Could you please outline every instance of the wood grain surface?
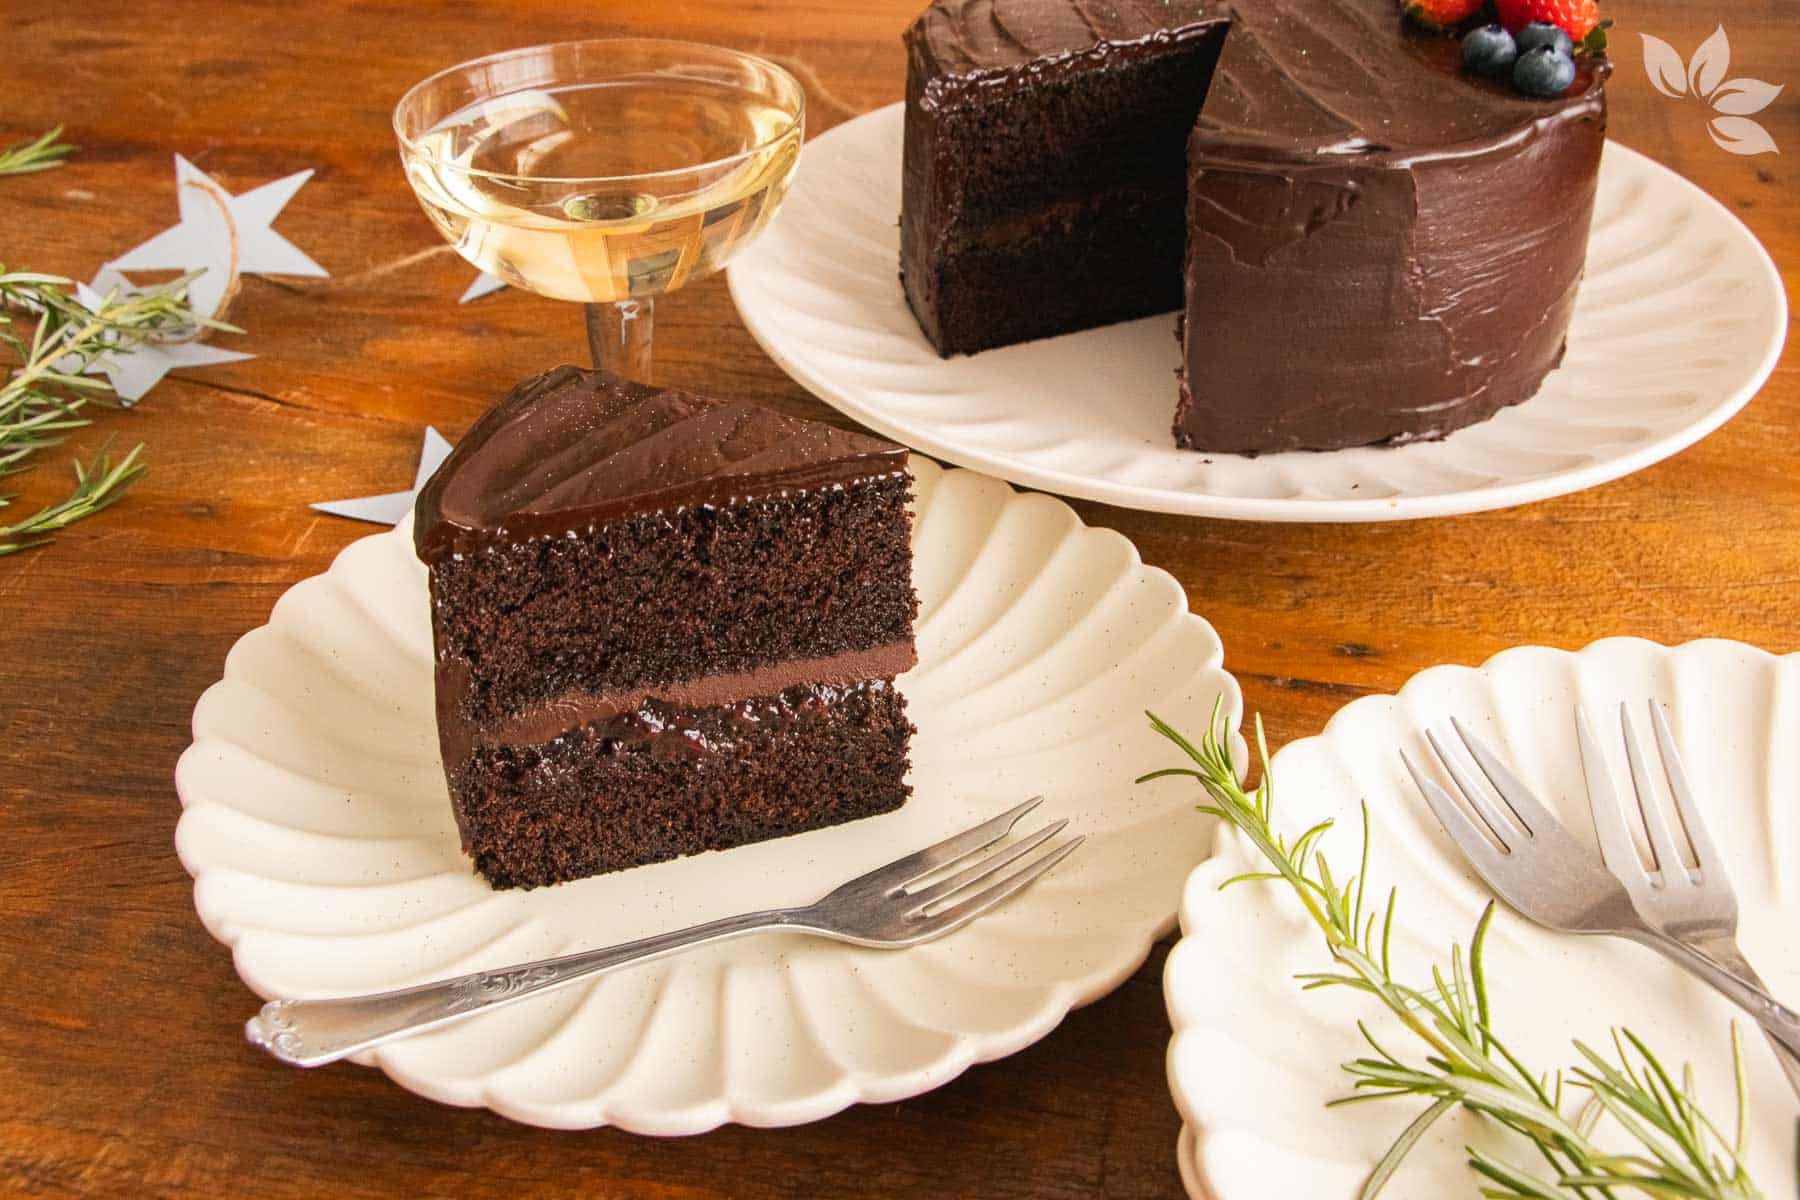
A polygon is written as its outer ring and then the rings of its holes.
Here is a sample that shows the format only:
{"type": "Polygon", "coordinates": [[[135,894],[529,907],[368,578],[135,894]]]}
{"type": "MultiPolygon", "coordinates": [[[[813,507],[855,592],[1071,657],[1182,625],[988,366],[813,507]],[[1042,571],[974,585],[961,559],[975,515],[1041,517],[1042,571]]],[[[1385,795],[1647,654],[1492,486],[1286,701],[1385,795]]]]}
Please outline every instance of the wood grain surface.
{"type": "MultiPolygon", "coordinates": [[[[0,1194],[31,1195],[773,1197],[1158,1197],[1178,1194],[1158,950],[1131,981],[1030,1049],[907,1103],[856,1108],[813,1126],[659,1142],[610,1130],[557,1134],[422,1100],[361,1067],[292,1071],[245,1047],[239,1031],[254,999],[192,913],[190,882],[173,853],[173,764],[189,739],[189,712],[235,640],[367,527],[310,513],[305,502],[404,487],[428,421],[455,438],[512,381],[583,352],[578,308],[512,292],[458,307],[472,274],[425,222],[398,171],[388,112],[409,83],[459,59],[523,43],[627,32],[713,41],[773,56],[807,83],[815,132],[901,96],[904,64],[898,37],[918,0],[688,0],[237,3],[0,3],[0,144],[63,122],[82,150],[65,169],[0,182],[0,262],[81,277],[175,219],[171,154],[182,153],[235,192],[310,166],[318,171],[276,226],[331,271],[329,280],[248,278],[232,311],[254,360],[171,376],[132,412],[108,413],[69,448],[144,441],[150,472],[124,503],[39,551],[0,561],[0,1194]]],[[[1510,511],[1428,522],[1369,526],[1270,526],[1169,517],[1076,503],[1086,521],[1117,528],[1184,583],[1276,742],[1315,732],[1339,705],[1440,662],[1474,663],[1517,642],[1576,647],[1603,635],[1741,638],[1781,652],[1800,648],[1800,372],[1791,349],[1760,396],[1725,429],[1669,462],[1589,492],[1510,511]]],[[[1772,252],[1791,288],[1800,269],[1800,31],[1793,0],[1616,0],[1612,135],[1692,178],[1742,218],[1772,252]],[[1761,118],[1786,154],[1742,159],[1713,145],[1699,101],[1666,99],[1648,86],[1637,33],[1650,31],[1687,53],[1722,20],[1733,43],[1732,72],[1791,86],[1761,118]]],[[[661,378],[841,422],[758,351],[715,278],[661,304],[657,337],[661,378]]],[[[61,460],[22,480],[21,507],[53,498],[67,486],[61,460]]]]}

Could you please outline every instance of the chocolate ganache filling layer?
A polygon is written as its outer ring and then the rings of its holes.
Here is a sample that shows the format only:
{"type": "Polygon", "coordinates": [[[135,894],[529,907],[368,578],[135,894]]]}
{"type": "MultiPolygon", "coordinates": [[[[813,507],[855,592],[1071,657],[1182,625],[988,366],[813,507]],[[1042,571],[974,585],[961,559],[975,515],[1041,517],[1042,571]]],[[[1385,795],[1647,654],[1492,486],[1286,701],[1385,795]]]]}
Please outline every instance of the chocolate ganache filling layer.
{"type": "Polygon", "coordinates": [[[574,689],[482,726],[468,720],[446,696],[455,696],[454,687],[439,693],[438,719],[443,757],[448,764],[461,761],[478,743],[497,746],[530,746],[580,731],[591,731],[621,743],[677,737],[696,749],[710,749],[698,730],[718,717],[755,724],[791,719],[804,695],[826,696],[904,674],[917,664],[916,650],[910,641],[818,658],[791,660],[733,674],[710,675],[671,683],[598,693],[574,689]]]}

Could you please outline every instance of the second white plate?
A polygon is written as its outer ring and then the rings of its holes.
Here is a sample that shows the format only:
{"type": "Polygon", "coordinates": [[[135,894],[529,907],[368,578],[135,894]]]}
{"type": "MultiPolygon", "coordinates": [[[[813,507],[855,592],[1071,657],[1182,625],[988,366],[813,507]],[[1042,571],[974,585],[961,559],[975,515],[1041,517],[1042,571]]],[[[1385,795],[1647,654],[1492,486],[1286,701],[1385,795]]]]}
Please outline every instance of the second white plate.
{"type": "MultiPolygon", "coordinates": [[[[1576,836],[1593,839],[1572,714],[1580,702],[1594,719],[1619,784],[1629,796],[1616,705],[1630,700],[1641,735],[1648,731],[1644,700],[1665,706],[1708,830],[1729,863],[1741,910],[1739,943],[1777,996],[1800,996],[1800,820],[1793,801],[1800,782],[1800,655],[1779,657],[1734,641],[1697,641],[1673,648],[1619,637],[1573,653],[1532,646],[1505,651],[1479,668],[1436,666],[1412,678],[1396,696],[1364,696],[1338,711],[1320,735],[1291,743],[1275,754],[1276,825],[1291,835],[1327,818],[1337,823],[1320,845],[1340,879],[1358,871],[1361,803],[1370,815],[1372,897],[1397,887],[1392,949],[1400,976],[1414,981],[1468,937],[1489,894],[1443,832],[1401,765],[1401,748],[1430,764],[1422,729],[1445,730],[1454,715],[1491,743],[1576,836]]],[[[1168,1060],[1171,1091],[1187,1125],[1177,1159],[1195,1200],[1261,1200],[1277,1178],[1283,1195],[1352,1200],[1391,1141],[1425,1105],[1403,1100],[1326,1108],[1350,1089],[1339,1064],[1367,1053],[1358,1019],[1402,1059],[1416,1060],[1415,1042],[1373,1002],[1342,987],[1303,992],[1295,975],[1331,969],[1319,935],[1282,884],[1222,882],[1265,865],[1244,837],[1222,831],[1215,854],[1189,877],[1181,914],[1183,937],[1165,962],[1165,991],[1174,1032],[1168,1060]]],[[[1653,953],[1619,939],[1552,934],[1503,907],[1493,920],[1485,956],[1496,1031],[1523,1060],[1547,1071],[1578,1061],[1572,1039],[1608,1052],[1611,1026],[1625,1026],[1644,1037],[1671,1070],[1691,1062],[1702,1107],[1729,1130],[1734,1109],[1729,1030],[1735,1020],[1743,1040],[1751,1102],[1747,1162],[1771,1200],[1795,1200],[1795,1098],[1754,1025],[1727,1002],[1653,953]]],[[[1464,1148],[1471,1143],[1510,1162],[1542,1165],[1529,1146],[1484,1119],[1458,1109],[1436,1122],[1383,1191],[1384,1200],[1434,1200],[1479,1194],[1464,1148]]],[[[1603,1124],[1596,1137],[1618,1146],[1618,1131],[1603,1124]]]]}
{"type": "Polygon", "coordinates": [[[898,103],[844,123],[807,146],[784,211],[759,241],[740,254],[728,271],[731,292],[747,327],[778,365],[820,397],[868,426],[927,453],[1031,487],[1132,508],[1248,520],[1338,522],[1431,517],[1503,507],[1576,491],[1631,473],[1676,453],[1717,428],[1745,404],[1772,371],[1786,332],[1786,301],[1779,275],[1760,244],[1725,208],[1669,169],[1613,142],[1606,145],[1587,267],[1564,363],[1531,401],[1437,443],[1247,457],[1179,451],[1170,437],[1178,356],[1171,314],[943,361],[925,340],[904,301],[896,273],[903,109],[898,103]]]}

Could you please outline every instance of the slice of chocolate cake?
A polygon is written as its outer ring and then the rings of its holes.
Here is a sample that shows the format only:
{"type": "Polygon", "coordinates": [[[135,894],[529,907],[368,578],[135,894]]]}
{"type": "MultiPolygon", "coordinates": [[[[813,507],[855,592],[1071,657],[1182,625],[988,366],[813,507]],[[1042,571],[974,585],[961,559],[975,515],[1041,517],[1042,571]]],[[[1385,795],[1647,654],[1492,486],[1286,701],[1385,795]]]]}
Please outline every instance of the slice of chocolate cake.
{"type": "Polygon", "coordinates": [[[908,72],[901,225],[901,271],[906,297],[925,334],[940,354],[965,353],[1175,309],[1181,305],[1186,174],[1184,148],[1206,93],[1228,24],[1219,0],[1113,0],[1095,4],[1056,0],[937,0],[907,31],[908,72]]]}
{"type": "Polygon", "coordinates": [[[894,678],[914,664],[908,471],[903,447],[753,406],[635,384],[564,366],[522,384],[475,425],[418,496],[414,535],[430,573],[441,753],[464,849],[493,886],[535,886],[779,836],[888,811],[905,802],[909,726],[894,678]]]}

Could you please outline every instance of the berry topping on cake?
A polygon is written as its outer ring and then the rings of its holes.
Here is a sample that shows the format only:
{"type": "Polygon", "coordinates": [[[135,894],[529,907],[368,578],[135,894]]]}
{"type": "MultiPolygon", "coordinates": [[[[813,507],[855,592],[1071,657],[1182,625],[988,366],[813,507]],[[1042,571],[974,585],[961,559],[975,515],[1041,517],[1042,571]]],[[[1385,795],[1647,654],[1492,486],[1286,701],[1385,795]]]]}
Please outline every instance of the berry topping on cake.
{"type": "Polygon", "coordinates": [[[1462,61],[1465,68],[1474,72],[1496,78],[1510,78],[1520,49],[1512,35],[1497,23],[1474,28],[1462,38],[1462,61]]]}
{"type": "Polygon", "coordinates": [[[1561,52],[1549,45],[1540,45],[1520,54],[1514,67],[1512,75],[1514,86],[1529,95],[1544,97],[1561,96],[1572,85],[1576,77],[1576,65],[1572,56],[1561,52]]]}
{"type": "MultiPolygon", "coordinates": [[[[1553,25],[1567,35],[1573,47],[1596,53],[1605,49],[1605,25],[1601,22],[1596,0],[1496,0],[1496,8],[1500,23],[1517,37],[1534,24],[1553,25]]],[[[1529,44],[1521,40],[1519,46],[1522,55],[1527,49],[1529,44]]]]}
{"type": "Polygon", "coordinates": [[[1574,44],[1569,34],[1559,26],[1545,21],[1534,21],[1517,32],[1516,42],[1519,52],[1523,53],[1541,46],[1548,46],[1562,54],[1574,56],[1574,44]]]}
{"type": "Polygon", "coordinates": [[[1432,30],[1443,31],[1454,29],[1475,16],[1482,10],[1485,0],[1405,0],[1404,9],[1406,16],[1417,24],[1432,30]]]}

